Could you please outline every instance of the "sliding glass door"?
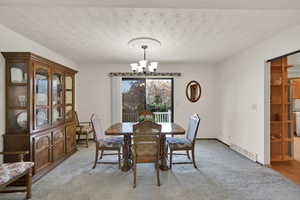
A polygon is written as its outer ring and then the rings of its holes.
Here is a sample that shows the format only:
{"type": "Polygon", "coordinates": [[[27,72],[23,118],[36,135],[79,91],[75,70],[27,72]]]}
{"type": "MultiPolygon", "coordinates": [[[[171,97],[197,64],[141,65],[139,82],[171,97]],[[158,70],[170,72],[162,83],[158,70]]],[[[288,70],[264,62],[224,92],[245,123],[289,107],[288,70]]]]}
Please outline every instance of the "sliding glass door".
{"type": "Polygon", "coordinates": [[[136,122],[138,119],[138,113],[144,110],[148,110],[154,113],[156,122],[173,122],[173,78],[122,78],[122,122],[136,122]]]}

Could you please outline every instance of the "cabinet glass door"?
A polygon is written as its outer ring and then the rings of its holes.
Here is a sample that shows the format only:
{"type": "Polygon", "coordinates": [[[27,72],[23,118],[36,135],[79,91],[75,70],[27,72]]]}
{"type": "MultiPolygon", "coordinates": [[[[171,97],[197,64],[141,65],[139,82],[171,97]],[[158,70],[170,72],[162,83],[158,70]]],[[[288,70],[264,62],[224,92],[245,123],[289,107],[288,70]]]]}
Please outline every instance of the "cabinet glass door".
{"type": "Polygon", "coordinates": [[[66,120],[69,121],[73,120],[74,118],[73,114],[74,108],[74,97],[73,99],[74,94],[74,90],[73,81],[74,77],[70,75],[66,75],[65,78],[65,106],[66,120]]]}
{"type": "Polygon", "coordinates": [[[35,106],[35,113],[34,111],[35,119],[35,129],[43,127],[49,124],[49,114],[50,116],[49,109],[49,70],[47,67],[41,66],[35,66],[35,78],[34,76],[35,82],[34,81],[35,87],[35,100],[34,98],[35,106]]]}
{"type": "Polygon", "coordinates": [[[62,73],[56,72],[54,72],[52,76],[52,123],[57,123],[62,122],[64,118],[63,107],[63,77],[62,73]]]}
{"type": "Polygon", "coordinates": [[[28,75],[27,64],[24,60],[23,62],[9,62],[7,66],[8,70],[7,87],[7,124],[7,128],[8,132],[22,132],[28,130],[28,94],[27,96],[28,88],[28,75]]]}

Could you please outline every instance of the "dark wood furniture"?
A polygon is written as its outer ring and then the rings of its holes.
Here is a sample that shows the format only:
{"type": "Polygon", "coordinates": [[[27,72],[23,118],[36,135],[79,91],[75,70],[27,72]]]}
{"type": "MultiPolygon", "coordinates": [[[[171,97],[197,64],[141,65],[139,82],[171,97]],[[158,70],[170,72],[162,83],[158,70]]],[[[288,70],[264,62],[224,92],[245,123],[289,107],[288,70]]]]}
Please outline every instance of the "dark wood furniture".
{"type": "Polygon", "coordinates": [[[271,162],[293,160],[293,152],[292,148],[293,144],[293,118],[291,110],[291,106],[293,105],[293,100],[290,94],[292,90],[291,86],[292,86],[288,79],[288,73],[287,71],[289,66],[287,57],[281,57],[270,61],[271,77],[270,88],[271,86],[270,100],[271,114],[270,118],[271,122],[270,126],[271,144],[271,162]]]}
{"type": "Polygon", "coordinates": [[[84,141],[84,143],[88,149],[89,145],[89,137],[92,132],[93,134],[93,130],[91,122],[80,122],[78,116],[77,112],[74,112],[76,125],[77,142],[77,144],[80,144],[81,140],[81,135],[85,136],[84,141]]]}
{"type": "MultiPolygon", "coordinates": [[[[131,154],[130,149],[131,141],[131,137],[133,133],[133,125],[137,123],[132,123],[128,122],[130,123],[118,123],[114,124],[105,131],[106,136],[107,135],[117,136],[121,135],[124,136],[123,160],[123,162],[122,170],[126,171],[130,170],[131,166],[130,155],[131,154]]],[[[183,135],[185,134],[185,130],[179,125],[175,123],[158,123],[162,126],[161,133],[161,158],[160,169],[164,170],[168,170],[169,168],[167,165],[167,154],[166,135],[183,135]]]]}
{"type": "Polygon", "coordinates": [[[159,170],[160,150],[160,139],[161,125],[155,123],[151,121],[144,121],[137,124],[133,125],[133,142],[132,147],[133,163],[134,181],[133,186],[135,189],[136,185],[136,184],[137,163],[155,163],[156,172],[157,178],[157,185],[160,186],[159,170]]]}
{"type": "Polygon", "coordinates": [[[105,137],[102,127],[101,121],[97,115],[93,114],[91,117],[91,121],[93,129],[96,146],[95,160],[94,162],[93,169],[95,168],[97,164],[119,164],[119,168],[121,168],[121,150],[123,146],[123,138],[121,137],[105,137]],[[111,162],[99,161],[99,151],[101,151],[100,157],[100,161],[105,155],[118,155],[118,162],[111,162]],[[117,153],[104,153],[106,150],[111,151],[117,151],[117,153]]]}
{"type": "MultiPolygon", "coordinates": [[[[0,177],[1,178],[6,180],[0,181],[0,193],[9,193],[22,192],[26,192],[26,199],[30,199],[32,195],[32,168],[34,164],[31,162],[24,163],[23,158],[24,160],[24,155],[29,153],[28,151],[26,152],[0,152],[0,155],[18,155],[19,158],[18,163],[0,164],[0,168],[2,169],[4,174],[1,176],[6,176],[4,177],[0,177]],[[12,183],[18,180],[23,177],[25,178],[25,184],[20,186],[24,186],[27,188],[25,189],[6,189],[7,186],[12,183]],[[5,165],[6,166],[1,166],[1,165],[5,165]]],[[[0,169],[0,173],[1,175],[1,171],[0,169]]]]}
{"type": "MultiPolygon", "coordinates": [[[[29,150],[29,154],[25,156],[25,161],[33,161],[35,164],[33,171],[33,182],[49,171],[69,156],[76,151],[76,127],[75,118],[72,112],[74,111],[75,87],[75,77],[76,71],[72,69],[51,61],[29,52],[2,52],[6,62],[6,131],[4,135],[4,152],[29,150]]],[[[12,155],[4,155],[4,162],[12,162],[16,161],[16,157],[12,155]]]]}
{"type": "MultiPolygon", "coordinates": [[[[172,164],[193,164],[195,168],[197,168],[195,160],[195,143],[199,125],[200,123],[200,117],[196,114],[195,114],[190,117],[188,125],[187,133],[185,138],[179,138],[173,137],[167,138],[167,142],[170,150],[170,158],[169,160],[170,164],[170,168],[172,168],[172,164]],[[189,152],[190,150],[192,153],[192,162],[179,162],[173,163],[172,160],[173,154],[175,154],[174,151],[186,151],[186,156],[187,154],[188,159],[190,159],[189,152]]],[[[178,154],[176,155],[182,155],[180,154],[176,153],[178,154]]]]}

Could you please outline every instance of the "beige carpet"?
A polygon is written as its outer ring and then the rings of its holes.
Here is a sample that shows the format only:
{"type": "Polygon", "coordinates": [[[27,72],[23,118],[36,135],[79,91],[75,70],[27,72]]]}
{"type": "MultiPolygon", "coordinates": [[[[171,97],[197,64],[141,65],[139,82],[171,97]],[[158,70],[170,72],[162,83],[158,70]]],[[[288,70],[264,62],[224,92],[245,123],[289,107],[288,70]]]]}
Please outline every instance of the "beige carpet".
{"type": "MultiPolygon", "coordinates": [[[[94,155],[94,148],[92,144],[89,149],[85,148],[79,148],[79,151],[54,170],[44,177],[33,186],[33,200],[108,200],[155,200],[188,200],[193,199],[202,200],[222,200],[226,199],[241,200],[298,200],[300,196],[300,187],[271,169],[265,168],[257,164],[252,162],[232,151],[222,144],[215,141],[198,141],[196,147],[197,151],[196,156],[199,169],[197,170],[190,165],[175,165],[171,171],[161,171],[161,187],[157,187],[153,164],[138,165],[137,189],[132,189],[132,171],[125,173],[119,170],[117,165],[99,165],[93,170],[91,169],[94,155]]],[[[11,200],[24,199],[25,194],[0,194],[0,200],[11,200]]],[[[106,159],[116,159],[114,156],[106,159]]],[[[182,160],[186,158],[175,158],[182,160]]]]}

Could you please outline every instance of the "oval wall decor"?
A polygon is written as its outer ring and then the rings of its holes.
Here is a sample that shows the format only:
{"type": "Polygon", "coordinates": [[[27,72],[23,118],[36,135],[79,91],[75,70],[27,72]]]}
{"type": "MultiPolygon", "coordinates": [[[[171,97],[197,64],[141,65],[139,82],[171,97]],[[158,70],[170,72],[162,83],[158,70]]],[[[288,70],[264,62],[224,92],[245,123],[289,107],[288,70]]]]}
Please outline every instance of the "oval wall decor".
{"type": "Polygon", "coordinates": [[[199,83],[197,81],[193,80],[194,81],[190,81],[187,85],[186,90],[186,95],[187,99],[191,102],[196,102],[200,99],[201,95],[201,87],[199,83]]]}

